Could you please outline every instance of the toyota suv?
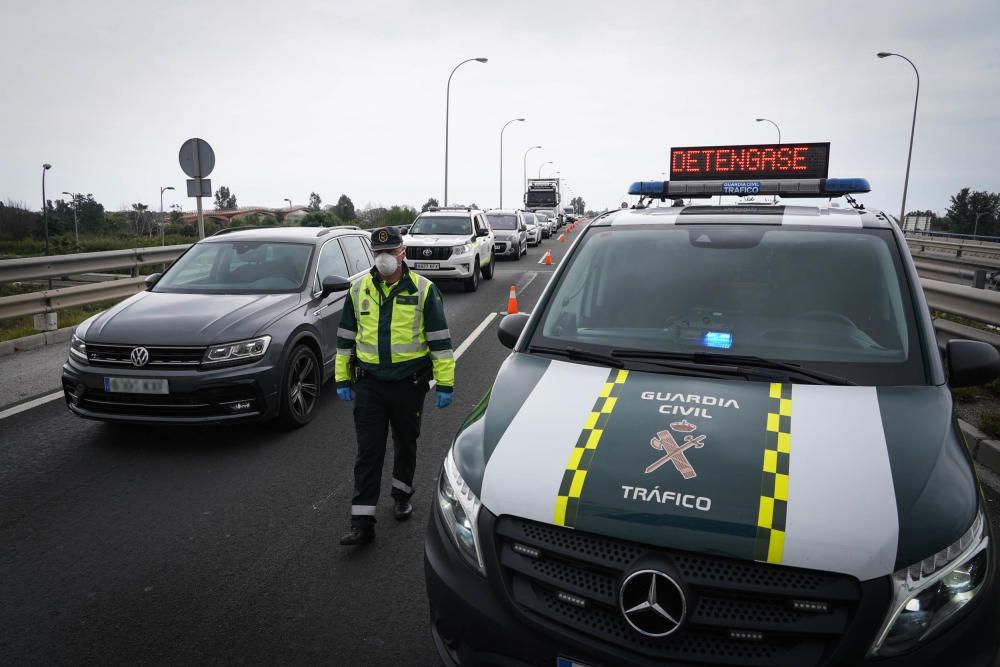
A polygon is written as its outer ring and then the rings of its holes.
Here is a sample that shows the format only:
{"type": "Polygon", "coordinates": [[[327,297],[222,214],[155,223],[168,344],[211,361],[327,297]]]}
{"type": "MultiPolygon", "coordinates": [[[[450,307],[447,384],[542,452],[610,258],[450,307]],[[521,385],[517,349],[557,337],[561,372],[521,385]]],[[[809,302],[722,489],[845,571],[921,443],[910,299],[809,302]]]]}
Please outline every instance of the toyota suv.
{"type": "Polygon", "coordinates": [[[473,208],[432,208],[418,215],[412,224],[405,239],[406,255],[409,267],[433,281],[448,280],[461,281],[466,291],[477,291],[481,277],[488,280],[493,278],[495,263],[494,247],[495,235],[482,211],[473,208]]]}
{"type": "Polygon", "coordinates": [[[356,228],[296,228],[276,227],[226,229],[193,245],[163,273],[148,276],[146,289],[77,326],[61,378],[68,409],[82,417],[113,422],[165,424],[200,424],[280,418],[287,426],[299,427],[312,420],[324,380],[332,376],[337,328],[350,279],[362,276],[374,264],[368,234],[356,228]]]}
{"type": "Polygon", "coordinates": [[[986,383],[1000,375],[1000,353],[985,343],[954,339],[939,349],[927,304],[903,234],[889,216],[874,210],[817,206],[646,206],[651,201],[747,192],[827,198],[870,190],[864,178],[636,184],[629,191],[643,198],[637,207],[606,213],[584,226],[532,312],[510,315],[500,322],[499,340],[511,350],[488,393],[465,420],[443,462],[426,539],[425,568],[433,639],[445,665],[644,667],[655,665],[756,665],[802,667],[817,665],[994,665],[1000,611],[995,542],[977,475],[955,418],[949,388],[986,383]]]}

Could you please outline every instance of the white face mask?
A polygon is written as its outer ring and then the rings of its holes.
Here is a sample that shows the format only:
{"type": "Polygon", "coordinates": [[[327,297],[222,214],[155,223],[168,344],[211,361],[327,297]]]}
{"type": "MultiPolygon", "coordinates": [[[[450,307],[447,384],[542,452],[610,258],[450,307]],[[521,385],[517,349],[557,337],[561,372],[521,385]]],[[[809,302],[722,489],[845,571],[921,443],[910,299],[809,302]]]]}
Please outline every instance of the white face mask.
{"type": "Polygon", "coordinates": [[[380,274],[384,276],[389,276],[396,272],[399,267],[399,261],[394,254],[383,253],[375,256],[375,265],[380,274]]]}

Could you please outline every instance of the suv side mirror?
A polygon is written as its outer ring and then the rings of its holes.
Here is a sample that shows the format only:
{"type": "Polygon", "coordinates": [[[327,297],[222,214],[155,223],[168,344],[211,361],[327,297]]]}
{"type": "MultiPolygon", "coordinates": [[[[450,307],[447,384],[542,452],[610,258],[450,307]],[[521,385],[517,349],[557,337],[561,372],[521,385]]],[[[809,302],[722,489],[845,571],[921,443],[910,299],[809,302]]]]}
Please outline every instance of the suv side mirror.
{"type": "Polygon", "coordinates": [[[952,340],[947,343],[946,351],[948,366],[949,385],[954,388],[982,385],[990,382],[1000,376],[1000,354],[994,346],[983,342],[967,340],[952,340]]]}
{"type": "Polygon", "coordinates": [[[509,349],[513,349],[519,337],[523,331],[529,319],[529,314],[525,313],[515,313],[504,317],[500,323],[498,331],[498,337],[501,343],[509,349]]]}
{"type": "Polygon", "coordinates": [[[478,229],[476,233],[477,238],[478,237],[484,237],[488,236],[490,230],[486,229],[478,229]]]}
{"type": "Polygon", "coordinates": [[[351,285],[349,279],[334,275],[332,276],[328,276],[322,280],[322,294],[321,298],[325,298],[335,292],[340,292],[349,290],[351,285]]]}
{"type": "Polygon", "coordinates": [[[146,289],[150,289],[155,286],[158,281],[162,275],[162,273],[155,273],[151,274],[145,278],[145,283],[146,289]]]}

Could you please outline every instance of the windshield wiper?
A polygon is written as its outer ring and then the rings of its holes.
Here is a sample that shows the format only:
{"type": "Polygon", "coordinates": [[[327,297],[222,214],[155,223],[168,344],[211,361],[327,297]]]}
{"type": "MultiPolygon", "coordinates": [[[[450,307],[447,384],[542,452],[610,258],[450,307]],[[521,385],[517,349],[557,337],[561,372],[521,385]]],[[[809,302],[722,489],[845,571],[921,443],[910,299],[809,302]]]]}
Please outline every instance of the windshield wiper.
{"type": "Polygon", "coordinates": [[[624,362],[614,356],[588,351],[573,347],[558,348],[545,346],[529,346],[527,352],[537,352],[562,356],[572,359],[590,361],[613,367],[620,368],[624,367],[624,362]]]}
{"type": "Polygon", "coordinates": [[[625,349],[612,349],[610,353],[613,357],[627,359],[659,359],[691,362],[695,364],[716,365],[734,367],[743,375],[763,375],[753,369],[762,369],[782,372],[786,376],[812,380],[819,383],[833,385],[856,385],[855,382],[839,376],[805,368],[796,364],[747,355],[733,355],[699,352],[689,354],[625,349]]]}

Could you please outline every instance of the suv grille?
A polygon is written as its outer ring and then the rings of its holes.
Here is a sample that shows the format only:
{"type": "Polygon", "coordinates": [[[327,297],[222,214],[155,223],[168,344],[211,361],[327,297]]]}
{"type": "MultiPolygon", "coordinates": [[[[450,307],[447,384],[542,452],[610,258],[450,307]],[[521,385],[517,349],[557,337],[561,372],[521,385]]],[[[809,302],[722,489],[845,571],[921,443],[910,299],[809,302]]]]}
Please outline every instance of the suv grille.
{"type": "Polygon", "coordinates": [[[88,360],[92,363],[98,365],[106,364],[111,365],[134,365],[131,359],[132,351],[137,347],[145,347],[150,355],[145,367],[188,367],[200,365],[205,353],[206,347],[162,346],[114,345],[91,344],[87,343],[88,360]]]}
{"type": "Polygon", "coordinates": [[[406,247],[406,258],[412,260],[418,261],[425,260],[442,260],[449,259],[452,254],[452,247],[442,247],[433,246],[429,247],[406,247]],[[431,254],[425,254],[428,250],[431,254]]]}
{"type": "Polygon", "coordinates": [[[504,517],[496,525],[498,555],[512,599],[523,611],[540,622],[554,622],[567,632],[594,638],[639,656],[708,664],[788,665],[798,667],[820,663],[838,645],[856,611],[861,597],[861,585],[853,577],[671,550],[656,549],[568,529],[504,517]],[[668,637],[656,638],[637,633],[624,618],[617,601],[620,583],[642,558],[641,569],[662,563],[685,589],[689,611],[681,629],[668,637]],[[796,601],[825,603],[827,611],[820,613],[793,608],[796,601]],[[585,600],[584,606],[567,603],[558,593],[585,600]],[[740,631],[758,634],[752,639],[737,639],[732,634],[740,631]],[[537,550],[537,558],[522,552],[537,550]]]}

